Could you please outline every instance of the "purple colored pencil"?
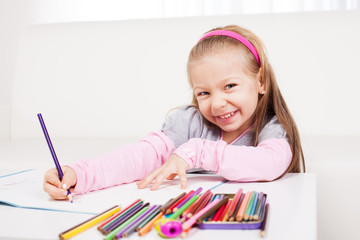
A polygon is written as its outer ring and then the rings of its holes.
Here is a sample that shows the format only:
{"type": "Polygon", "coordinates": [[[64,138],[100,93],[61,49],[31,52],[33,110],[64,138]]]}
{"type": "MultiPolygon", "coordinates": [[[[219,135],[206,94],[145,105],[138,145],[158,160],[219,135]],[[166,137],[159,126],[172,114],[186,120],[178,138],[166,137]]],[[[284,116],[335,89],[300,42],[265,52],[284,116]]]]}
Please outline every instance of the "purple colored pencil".
{"type": "Polygon", "coordinates": [[[156,208],[157,206],[158,205],[154,205],[141,215],[137,218],[131,223],[126,227],[118,233],[115,235],[115,239],[116,238],[126,237],[136,230],[137,226],[141,223],[142,219],[146,218],[150,213],[151,215],[152,210],[156,208]]]}
{"type": "Polygon", "coordinates": [[[154,210],[150,213],[149,214],[146,218],[144,218],[136,229],[136,231],[138,231],[142,228],[149,222],[157,215],[162,211],[160,210],[162,206],[160,204],[157,208],[153,209],[154,210]]]}
{"type": "Polygon", "coordinates": [[[122,213],[114,219],[109,222],[100,228],[99,227],[99,231],[105,234],[107,232],[106,229],[108,229],[111,225],[117,221],[121,221],[119,220],[128,214],[128,213],[138,206],[140,206],[144,203],[143,202],[141,199],[140,201],[136,203],[128,209],[122,213]]]}
{"type": "MultiPolygon", "coordinates": [[[[62,181],[63,175],[63,173],[60,165],[56,154],[53,146],[49,135],[44,121],[41,113],[37,114],[38,118],[44,134],[46,140],[50,151],[54,162],[59,176],[60,181],[62,181]]],[[[67,193],[68,197],[72,203],[72,200],[71,193],[69,189],[67,189],[67,193]]]]}
{"type": "MultiPolygon", "coordinates": [[[[104,231],[103,233],[107,234],[126,221],[132,216],[146,205],[146,204],[142,205],[139,205],[135,207],[125,215],[120,218],[119,219],[103,229],[104,231]]],[[[148,206],[148,203],[147,204],[148,206]]]]}
{"type": "Polygon", "coordinates": [[[191,194],[183,201],[177,206],[176,207],[174,210],[177,211],[179,209],[187,202],[193,197],[196,195],[197,195],[201,192],[203,188],[201,187],[199,188],[191,194]]]}
{"type": "Polygon", "coordinates": [[[262,220],[263,215],[265,208],[266,199],[267,195],[265,193],[263,196],[262,203],[259,215],[259,220],[262,220]]]}

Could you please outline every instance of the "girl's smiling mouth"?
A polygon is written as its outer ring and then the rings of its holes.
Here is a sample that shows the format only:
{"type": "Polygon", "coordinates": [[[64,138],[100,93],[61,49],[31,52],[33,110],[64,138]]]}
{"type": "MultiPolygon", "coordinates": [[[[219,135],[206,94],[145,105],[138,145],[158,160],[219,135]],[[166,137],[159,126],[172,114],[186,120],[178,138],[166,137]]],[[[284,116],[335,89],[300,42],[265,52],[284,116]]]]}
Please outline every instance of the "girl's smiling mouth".
{"type": "Polygon", "coordinates": [[[220,115],[215,118],[217,118],[221,120],[227,120],[231,118],[237,111],[232,111],[234,112],[225,113],[227,114],[220,115]]]}

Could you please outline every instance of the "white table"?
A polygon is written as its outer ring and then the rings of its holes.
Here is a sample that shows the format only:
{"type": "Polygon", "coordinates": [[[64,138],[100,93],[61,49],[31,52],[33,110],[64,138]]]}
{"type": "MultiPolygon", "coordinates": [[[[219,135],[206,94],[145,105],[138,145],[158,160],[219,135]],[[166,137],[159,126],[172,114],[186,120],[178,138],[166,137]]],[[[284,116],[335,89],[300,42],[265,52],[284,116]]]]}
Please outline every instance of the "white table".
{"type": "MultiPolygon", "coordinates": [[[[281,179],[273,182],[265,183],[240,183],[228,182],[219,186],[212,191],[215,193],[235,193],[240,187],[247,191],[261,191],[268,194],[268,201],[270,204],[269,216],[266,231],[266,239],[316,239],[317,235],[316,196],[316,178],[315,174],[309,173],[304,174],[288,174],[281,179]]],[[[0,205],[0,239],[58,239],[58,234],[90,218],[88,214],[71,213],[28,209],[0,205]]],[[[193,229],[188,236],[189,239],[229,239],[234,237],[244,239],[260,239],[260,230],[207,230],[193,229]]],[[[13,164],[6,162],[6,168],[1,168],[4,174],[4,169],[8,169],[15,170],[25,158],[20,159],[16,146],[10,150],[0,152],[1,159],[6,156],[9,161],[12,159],[13,164]]],[[[94,227],[78,235],[73,239],[103,239],[103,236],[94,227]]],[[[26,148],[27,144],[19,145],[23,149],[22,156],[26,156],[27,153],[36,154],[35,152],[39,150],[44,142],[38,142],[41,145],[35,144],[30,147],[26,148]]],[[[164,188],[156,193],[160,203],[164,203],[171,197],[177,196],[175,192],[172,196],[169,196],[169,191],[164,188]]],[[[89,149],[93,152],[100,152],[110,146],[105,143],[103,145],[96,142],[98,148],[87,148],[92,144],[84,144],[84,149],[76,148],[81,151],[89,149]]],[[[146,237],[139,237],[134,234],[128,239],[162,239],[155,231],[151,231],[146,237]]],[[[46,145],[39,156],[40,156],[35,165],[37,167],[45,165],[40,163],[45,158],[49,158],[45,161],[51,161],[50,155],[46,156],[46,145]]],[[[219,179],[218,176],[207,176],[203,178],[195,177],[197,182],[205,181],[204,184],[212,177],[219,179]]],[[[131,185],[116,186],[125,194],[131,185]]],[[[69,150],[62,155],[69,156],[73,150],[69,150]]],[[[65,144],[60,149],[66,149],[70,146],[65,144]]],[[[193,190],[194,184],[185,191],[193,190]]],[[[142,197],[140,196],[134,196],[134,200],[142,197]]],[[[25,167],[29,163],[24,163],[25,167]]],[[[34,158],[33,154],[30,158],[34,158]]]]}

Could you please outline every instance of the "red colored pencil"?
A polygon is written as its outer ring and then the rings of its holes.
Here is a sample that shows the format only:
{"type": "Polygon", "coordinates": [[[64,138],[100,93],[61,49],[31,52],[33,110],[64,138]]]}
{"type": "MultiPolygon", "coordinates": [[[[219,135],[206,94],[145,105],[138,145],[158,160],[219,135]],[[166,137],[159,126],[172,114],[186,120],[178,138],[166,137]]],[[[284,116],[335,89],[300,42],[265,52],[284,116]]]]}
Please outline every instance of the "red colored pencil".
{"type": "Polygon", "coordinates": [[[191,190],[191,191],[181,198],[170,207],[166,210],[166,214],[171,214],[169,213],[173,212],[174,208],[176,207],[190,195],[195,191],[193,190],[191,190]]]}
{"type": "Polygon", "coordinates": [[[224,211],[228,205],[230,201],[228,201],[228,202],[220,207],[215,214],[211,221],[218,221],[220,216],[221,216],[224,211]]]}
{"type": "Polygon", "coordinates": [[[233,214],[239,200],[242,192],[243,190],[241,187],[237,192],[234,197],[231,205],[228,210],[226,214],[226,217],[227,219],[231,217],[233,214]]]}

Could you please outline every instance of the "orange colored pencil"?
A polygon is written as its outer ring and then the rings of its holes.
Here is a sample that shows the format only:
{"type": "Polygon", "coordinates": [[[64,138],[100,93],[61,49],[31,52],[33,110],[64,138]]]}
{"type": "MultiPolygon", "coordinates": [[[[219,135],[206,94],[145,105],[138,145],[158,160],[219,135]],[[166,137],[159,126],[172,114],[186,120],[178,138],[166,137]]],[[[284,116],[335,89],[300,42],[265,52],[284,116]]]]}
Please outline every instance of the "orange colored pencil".
{"type": "Polygon", "coordinates": [[[181,238],[185,238],[188,234],[188,233],[191,229],[191,226],[190,228],[183,230],[181,234],[180,235],[181,238]]]}
{"type": "Polygon", "coordinates": [[[236,216],[236,220],[241,222],[244,217],[245,211],[249,200],[252,192],[250,191],[245,194],[244,199],[240,206],[239,210],[236,216]]]}
{"type": "Polygon", "coordinates": [[[157,215],[151,220],[142,228],[138,231],[138,235],[141,236],[145,235],[147,233],[151,230],[154,225],[156,221],[163,217],[164,213],[161,212],[157,215]]]}
{"type": "Polygon", "coordinates": [[[227,219],[231,217],[233,214],[237,204],[239,200],[243,190],[241,187],[237,192],[234,197],[231,205],[228,210],[226,214],[227,218],[227,219]]]}

